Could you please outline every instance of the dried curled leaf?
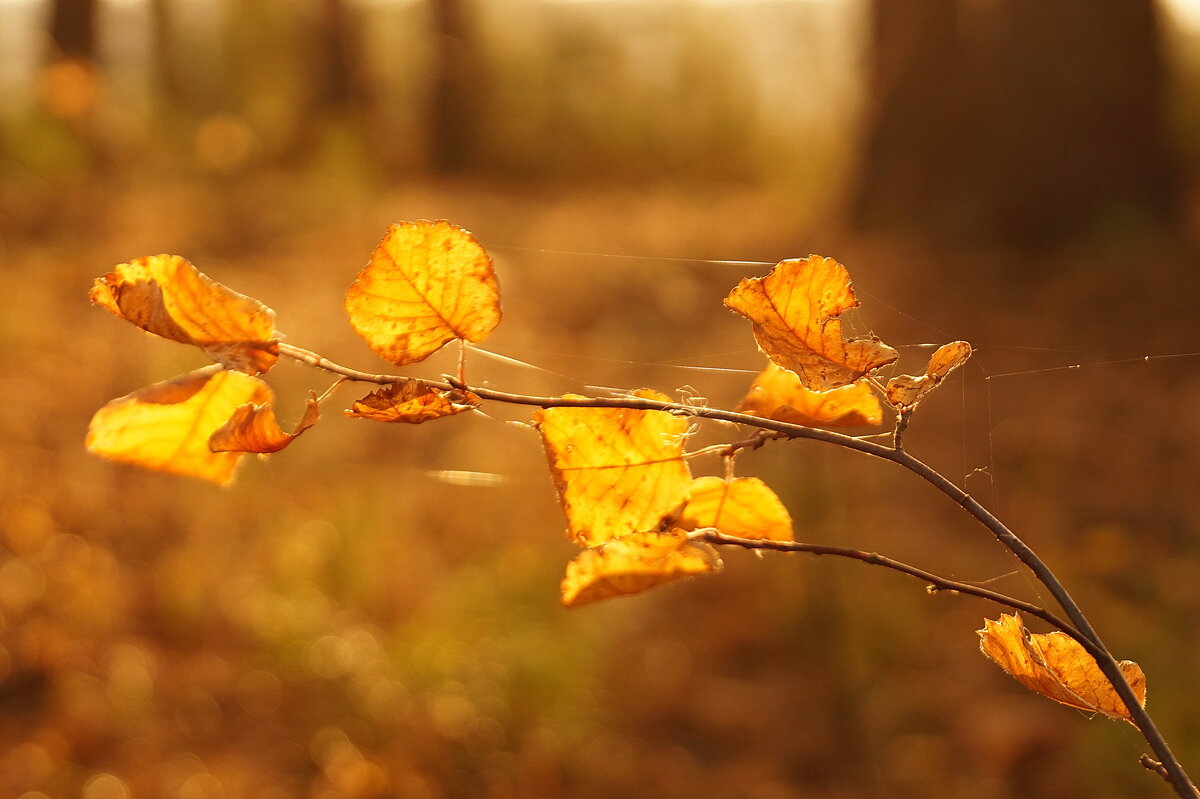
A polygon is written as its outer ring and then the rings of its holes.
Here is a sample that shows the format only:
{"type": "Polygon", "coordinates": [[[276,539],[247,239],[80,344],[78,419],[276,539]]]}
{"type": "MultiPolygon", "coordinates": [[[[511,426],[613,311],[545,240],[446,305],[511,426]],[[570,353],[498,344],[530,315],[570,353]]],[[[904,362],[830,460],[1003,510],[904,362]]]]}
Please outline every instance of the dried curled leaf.
{"type": "Polygon", "coordinates": [[[690,530],[712,527],[727,535],[745,538],[787,541],[793,539],[792,520],[786,508],[771,489],[758,478],[738,478],[728,481],[717,477],[707,476],[694,479],[689,497],[677,524],[681,529],[690,530]]]}
{"type": "MultiPolygon", "coordinates": [[[[534,419],[541,434],[555,484],[568,521],[568,536],[584,545],[593,546],[630,533],[656,529],[682,505],[692,477],[683,457],[683,442],[688,424],[686,419],[662,411],[607,408],[557,407],[536,411],[534,419]]],[[[641,390],[635,396],[665,400],[669,399],[650,390],[641,390]]]]}
{"type": "MultiPolygon", "coordinates": [[[[978,631],[981,637],[981,650],[1004,670],[1028,688],[1060,703],[1089,712],[1099,713],[1113,719],[1131,720],[1128,710],[1091,655],[1076,641],[1064,633],[1032,634],[1023,625],[1019,614],[1003,614],[998,621],[985,620],[985,628],[978,631]]],[[[1141,704],[1145,704],[1146,678],[1140,667],[1132,661],[1121,661],[1119,666],[1141,704]]]]}
{"type": "Polygon", "coordinates": [[[352,326],[376,353],[395,364],[404,365],[421,361],[455,338],[477,343],[487,337],[500,321],[499,290],[491,258],[470,233],[443,220],[434,222],[424,220],[391,225],[367,264],[347,291],[344,304],[352,326]]]}
{"type": "Polygon", "coordinates": [[[750,319],[759,348],[776,364],[797,374],[805,387],[814,391],[825,391],[850,384],[872,370],[896,360],[897,352],[873,336],[845,340],[842,335],[839,314],[858,305],[847,270],[834,259],[811,255],[805,259],[785,260],[776,265],[766,277],[743,279],[724,300],[726,306],[750,319]]]}
{"type": "Polygon", "coordinates": [[[568,566],[562,585],[562,601],[565,606],[577,606],[612,597],[635,594],[677,579],[712,572],[721,569],[721,560],[712,548],[703,543],[690,540],[679,529],[669,533],[641,532],[610,540],[599,546],[582,551],[568,566]]]}
{"type": "Polygon", "coordinates": [[[211,366],[170,380],[151,385],[106,404],[92,417],[86,440],[88,450],[109,459],[159,471],[196,477],[224,485],[231,480],[242,453],[214,452],[209,447],[210,436],[228,420],[238,408],[248,403],[265,404],[271,401],[272,391],[263,381],[240,372],[211,366]]]}
{"type": "Polygon", "coordinates": [[[389,384],[354,402],[352,408],[345,411],[347,416],[386,422],[404,422],[416,424],[464,412],[479,406],[482,400],[471,392],[456,390],[447,391],[435,388],[417,378],[409,378],[403,381],[389,384]]]}
{"type": "Polygon", "coordinates": [[[961,366],[968,360],[972,352],[970,344],[964,341],[956,341],[940,347],[933,353],[923,376],[900,375],[889,380],[886,389],[887,400],[893,407],[908,409],[915,407],[927,394],[939,385],[949,373],[961,366]]]}
{"type": "Polygon", "coordinates": [[[183,257],[166,254],[141,258],[117,266],[114,271],[96,279],[89,294],[91,300],[114,314],[155,335],[201,348],[215,361],[230,369],[253,375],[268,371],[278,358],[278,344],[274,330],[274,312],[258,301],[234,291],[208,278],[183,257]]]}
{"type": "Polygon", "coordinates": [[[741,412],[779,421],[809,426],[834,427],[867,426],[881,424],[883,418],[881,402],[864,379],[845,386],[825,391],[811,391],[802,384],[798,375],[771,362],[755,379],[750,389],[736,409],[741,412]]]}
{"type": "Polygon", "coordinates": [[[267,454],[281,451],[305,431],[315,425],[319,419],[319,406],[315,394],[306,401],[306,411],[292,433],[286,433],[281,429],[271,404],[248,403],[237,408],[231,418],[209,437],[209,447],[214,452],[233,452],[267,454]]]}

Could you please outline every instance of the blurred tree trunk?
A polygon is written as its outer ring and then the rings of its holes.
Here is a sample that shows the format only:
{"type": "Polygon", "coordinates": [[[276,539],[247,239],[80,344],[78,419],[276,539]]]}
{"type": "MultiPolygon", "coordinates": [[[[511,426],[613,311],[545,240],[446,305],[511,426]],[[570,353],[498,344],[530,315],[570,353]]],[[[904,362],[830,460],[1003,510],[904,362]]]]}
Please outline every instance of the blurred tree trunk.
{"type": "Polygon", "coordinates": [[[355,13],[344,0],[320,0],[316,12],[312,16],[307,30],[302,31],[301,40],[308,43],[304,57],[305,70],[291,142],[284,152],[284,160],[292,163],[310,156],[325,143],[330,132],[344,134],[357,140],[359,146],[365,147],[370,135],[368,115],[369,101],[365,72],[361,69],[362,47],[360,24],[355,13]]]}
{"type": "Polygon", "coordinates": [[[54,50],[51,60],[68,59],[91,62],[95,60],[96,44],[96,0],[53,0],[50,15],[50,37],[54,50]]]}
{"type": "Polygon", "coordinates": [[[899,231],[923,237],[943,229],[965,226],[975,181],[971,162],[981,134],[972,69],[958,32],[961,24],[959,0],[872,0],[870,21],[869,114],[862,175],[853,211],[855,226],[872,231],[899,231]]]}
{"type": "Polygon", "coordinates": [[[74,162],[81,173],[104,164],[104,156],[95,129],[93,114],[100,92],[100,75],[96,63],[97,0],[52,0],[48,22],[48,45],[39,87],[39,95],[42,108],[61,125],[72,145],[72,155],[64,151],[58,160],[63,165],[74,162]]]}
{"type": "Polygon", "coordinates": [[[317,30],[316,47],[312,55],[312,92],[310,97],[317,113],[341,114],[350,109],[361,107],[361,76],[356,68],[356,59],[361,50],[358,27],[354,24],[344,0],[322,0],[317,30]]]}
{"type": "Polygon", "coordinates": [[[152,54],[153,64],[152,79],[157,98],[169,114],[185,104],[185,91],[175,55],[174,16],[172,0],[151,0],[150,4],[153,50],[152,54]]]}
{"type": "Polygon", "coordinates": [[[480,133],[479,125],[482,115],[476,111],[481,97],[477,42],[471,27],[466,0],[429,0],[434,47],[429,88],[429,104],[428,143],[430,164],[435,171],[446,174],[462,172],[472,165],[477,154],[474,145],[480,133]]]}
{"type": "Polygon", "coordinates": [[[1002,34],[1009,44],[998,49],[994,112],[989,120],[995,146],[989,152],[987,183],[993,193],[997,231],[1002,237],[1035,243],[1054,243],[1055,239],[1096,233],[1096,227],[1121,228],[1172,227],[1176,222],[1180,194],[1166,131],[1166,71],[1154,0],[1110,0],[1101,4],[1074,0],[1008,0],[1000,7],[1002,34]]]}
{"type": "Polygon", "coordinates": [[[1079,0],[995,0],[991,5],[955,0],[872,0],[871,102],[862,173],[852,214],[858,229],[911,236],[936,244],[1043,247],[1085,239],[1173,230],[1178,219],[1179,193],[1165,127],[1165,69],[1154,0],[1113,0],[1101,4],[1079,0]]]}

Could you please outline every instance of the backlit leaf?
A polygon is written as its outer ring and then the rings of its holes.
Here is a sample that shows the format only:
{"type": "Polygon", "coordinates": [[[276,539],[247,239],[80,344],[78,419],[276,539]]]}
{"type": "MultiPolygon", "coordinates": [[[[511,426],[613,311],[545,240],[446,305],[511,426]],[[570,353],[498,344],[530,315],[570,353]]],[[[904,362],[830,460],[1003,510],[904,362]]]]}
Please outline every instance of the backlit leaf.
{"type": "Polygon", "coordinates": [[[930,391],[938,386],[950,372],[964,364],[971,356],[972,348],[966,341],[957,341],[939,347],[932,355],[923,376],[900,375],[889,380],[886,389],[887,400],[893,407],[910,409],[916,406],[930,391]]]}
{"type": "Polygon", "coordinates": [[[480,399],[472,393],[458,390],[447,391],[434,388],[418,378],[410,378],[403,381],[389,384],[354,402],[352,408],[345,411],[347,416],[387,422],[404,422],[416,424],[443,417],[462,413],[480,405],[480,399]]]}
{"type": "Polygon", "coordinates": [[[562,585],[562,603],[567,606],[576,606],[611,597],[634,594],[677,579],[712,572],[721,568],[721,561],[715,551],[706,544],[689,540],[680,530],[669,533],[641,532],[610,540],[599,546],[582,551],[568,566],[562,585]]]}
{"type": "Polygon", "coordinates": [[[214,452],[209,447],[209,437],[228,420],[239,407],[247,403],[264,404],[271,401],[271,389],[260,380],[242,373],[212,366],[163,382],[157,383],[110,402],[96,412],[90,423],[86,443],[89,451],[115,461],[129,463],[155,470],[196,477],[224,485],[231,480],[242,453],[214,452]]]}
{"type": "Polygon", "coordinates": [[[294,439],[319,421],[319,407],[315,395],[307,400],[304,414],[292,433],[286,433],[281,429],[272,406],[268,404],[247,403],[237,408],[231,418],[209,437],[209,447],[214,452],[236,452],[266,454],[280,451],[291,443],[294,439]]]}
{"type": "Polygon", "coordinates": [[[713,476],[695,478],[692,484],[689,497],[677,524],[681,529],[690,530],[712,527],[727,535],[745,538],[788,541],[793,539],[792,521],[789,513],[777,496],[767,485],[757,478],[737,478],[729,481],[713,476]]]}
{"type": "MultiPolygon", "coordinates": [[[[533,415],[542,438],[558,493],[568,521],[568,536],[582,544],[592,546],[629,533],[659,529],[664,519],[677,512],[684,501],[691,480],[690,471],[682,456],[688,420],[662,411],[609,408],[557,407],[540,410],[533,415]]],[[[665,400],[669,399],[652,391],[642,390],[636,396],[665,400]]]]}
{"type": "Polygon", "coordinates": [[[95,280],[89,295],[93,302],[150,333],[201,348],[214,360],[227,368],[253,375],[268,371],[277,359],[278,345],[274,330],[274,312],[258,301],[234,291],[208,278],[184,258],[174,255],[156,255],[118,265],[113,272],[95,280]]]}
{"type": "Polygon", "coordinates": [[[376,353],[395,364],[403,365],[421,361],[450,341],[460,339],[476,343],[487,337],[500,321],[499,290],[491,259],[472,234],[445,221],[422,221],[393,224],[347,292],[344,303],[352,326],[376,353]]]}
{"type": "Polygon", "coordinates": [[[724,301],[728,307],[750,319],[758,345],[773,362],[796,373],[805,387],[814,391],[823,391],[848,385],[872,370],[895,360],[898,353],[873,336],[845,340],[842,335],[839,315],[859,304],[852,289],[847,271],[834,259],[811,255],[805,259],[785,260],[776,265],[766,277],[743,279],[724,301]]]}
{"type": "Polygon", "coordinates": [[[811,391],[802,384],[798,375],[771,362],[755,379],[750,389],[736,409],[741,412],[779,421],[809,426],[840,427],[877,425],[882,422],[882,407],[876,394],[864,379],[845,386],[825,391],[811,391]]]}
{"type": "MultiPolygon", "coordinates": [[[[979,631],[982,651],[1008,673],[1028,688],[1060,703],[1090,712],[1099,713],[1113,719],[1130,719],[1128,710],[1091,655],[1076,641],[1064,633],[1033,634],[1023,627],[1019,614],[1003,614],[998,621],[985,620],[985,628],[979,631]]],[[[1119,666],[1141,704],[1145,704],[1146,678],[1140,667],[1131,661],[1121,661],[1119,666]]]]}

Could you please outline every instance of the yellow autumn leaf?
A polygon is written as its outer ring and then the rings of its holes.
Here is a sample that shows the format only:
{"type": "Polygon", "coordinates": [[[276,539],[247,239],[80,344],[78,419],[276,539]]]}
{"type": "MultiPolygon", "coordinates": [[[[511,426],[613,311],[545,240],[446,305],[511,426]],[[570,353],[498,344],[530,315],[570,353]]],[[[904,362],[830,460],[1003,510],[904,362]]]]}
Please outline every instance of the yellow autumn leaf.
{"type": "Polygon", "coordinates": [[[434,387],[417,378],[410,378],[399,382],[388,384],[354,402],[352,408],[345,411],[346,416],[388,422],[404,422],[416,424],[443,417],[458,414],[479,406],[482,401],[471,392],[457,390],[445,391],[434,387]]]}
{"type": "Polygon", "coordinates": [[[726,480],[713,476],[695,478],[692,483],[687,501],[677,523],[682,530],[693,530],[712,527],[727,535],[744,538],[788,541],[793,539],[792,519],[786,508],[771,489],[759,479],[750,477],[726,480]]]}
{"type": "Polygon", "coordinates": [[[949,373],[961,366],[968,360],[972,353],[971,345],[964,341],[957,341],[939,347],[931,357],[924,374],[920,376],[900,375],[889,380],[886,389],[886,395],[889,403],[894,407],[910,410],[943,381],[949,373]]]}
{"type": "Polygon", "coordinates": [[[376,353],[395,364],[404,365],[421,361],[454,339],[477,343],[487,337],[500,321],[499,290],[491,259],[472,234],[444,220],[433,222],[423,220],[392,225],[347,292],[344,304],[352,326],[376,353]]]}
{"type": "Polygon", "coordinates": [[[88,450],[109,459],[159,471],[195,477],[225,485],[231,480],[242,453],[214,452],[209,447],[209,437],[228,420],[239,407],[249,403],[268,404],[273,396],[270,388],[260,380],[242,373],[211,366],[173,379],[148,386],[106,404],[92,417],[86,440],[88,450]]]}
{"type": "MultiPolygon", "coordinates": [[[[1006,672],[1030,689],[1057,702],[1089,712],[1102,714],[1110,718],[1130,720],[1128,710],[1091,655],[1076,641],[1064,633],[1032,634],[1023,625],[1019,614],[1002,614],[998,621],[985,620],[985,628],[978,631],[981,637],[981,650],[1006,672]]],[[[1121,661],[1119,666],[1141,704],[1145,704],[1146,678],[1140,667],[1132,661],[1121,661]]]]}
{"type": "Polygon", "coordinates": [[[721,560],[712,548],[703,543],[689,540],[682,531],[676,530],[669,533],[641,532],[610,540],[597,547],[586,549],[568,564],[562,587],[562,601],[565,606],[577,606],[612,597],[635,594],[677,579],[712,572],[721,569],[721,560]]]}
{"type": "Polygon", "coordinates": [[[741,412],[779,421],[809,426],[832,427],[868,426],[881,424],[883,417],[882,407],[878,398],[865,379],[848,385],[826,391],[811,391],[802,384],[798,374],[770,362],[755,379],[750,389],[736,409],[741,412]]]}
{"type": "Polygon", "coordinates": [[[776,265],[766,277],[743,279],[725,299],[725,305],[752,321],[755,338],[763,352],[776,364],[797,374],[805,387],[814,391],[825,391],[850,384],[872,370],[896,360],[897,352],[873,336],[851,339],[843,339],[839,315],[859,304],[852,289],[846,269],[834,259],[811,255],[804,259],[785,260],[776,265]]]}
{"type": "Polygon", "coordinates": [[[270,404],[247,403],[237,408],[229,420],[209,437],[209,448],[214,452],[234,452],[268,454],[282,450],[319,420],[319,405],[314,394],[306,403],[306,410],[292,433],[285,433],[280,427],[275,412],[270,404]]]}
{"type": "Polygon", "coordinates": [[[89,295],[93,302],[150,333],[175,341],[199,347],[215,361],[230,369],[252,375],[268,371],[278,358],[278,343],[274,329],[274,312],[258,301],[234,291],[208,278],[183,257],[166,254],[141,258],[117,266],[113,271],[95,280],[89,295]]]}
{"type": "MultiPolygon", "coordinates": [[[[544,443],[553,478],[568,521],[568,535],[579,543],[592,546],[635,532],[658,529],[666,518],[680,510],[692,477],[682,455],[688,420],[662,411],[613,408],[557,407],[541,410],[533,414],[544,443]]],[[[668,400],[665,396],[644,389],[634,394],[646,398],[668,400]]]]}

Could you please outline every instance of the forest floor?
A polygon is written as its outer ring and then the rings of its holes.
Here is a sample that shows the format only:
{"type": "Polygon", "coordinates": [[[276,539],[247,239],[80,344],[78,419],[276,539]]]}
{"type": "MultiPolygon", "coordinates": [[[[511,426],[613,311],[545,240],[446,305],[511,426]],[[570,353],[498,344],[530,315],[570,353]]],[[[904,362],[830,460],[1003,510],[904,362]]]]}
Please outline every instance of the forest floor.
{"type": "MultiPolygon", "coordinates": [[[[496,258],[506,319],[484,348],[532,366],[478,357],[470,375],[497,388],[547,393],[647,386],[732,407],[762,362],[745,321],[720,305],[731,286],[783,258],[821,252],[847,264],[863,304],[852,324],[902,349],[901,371],[920,369],[927,345],[965,338],[977,348],[970,365],[919,408],[907,444],[997,511],[1060,572],[1119,656],[1138,660],[1149,674],[1150,707],[1185,764],[1200,770],[1200,734],[1193,677],[1200,667],[1198,510],[1200,271],[1180,246],[1112,241],[1057,254],[939,253],[857,238],[781,193],[740,186],[526,186],[484,181],[352,182],[266,173],[226,181],[125,175],[57,184],[9,181],[0,192],[0,257],[9,299],[0,332],[9,407],[0,424],[0,794],[16,796],[345,797],[983,797],[1165,796],[1165,788],[1137,766],[1134,730],[1067,710],[1026,692],[979,655],[975,630],[999,610],[858,564],[731,553],[724,574],[569,612],[558,607],[558,580],[572,553],[537,439],[510,407],[404,430],[328,416],[289,451],[246,465],[228,490],[99,461],[82,448],[89,416],[110,399],[202,365],[192,350],[145,336],[87,303],[89,282],[124,260],[162,252],[182,254],[215,279],[272,306],[289,341],[360,369],[384,369],[345,323],[340,297],[391,221],[443,217],[472,230],[496,258]]],[[[738,461],[739,473],[762,476],[788,504],[802,540],[874,550],[956,578],[1046,601],[985,532],[909,474],[810,442],[777,443],[738,461]]],[[[284,415],[331,381],[297,365],[275,372],[284,415]]],[[[455,368],[442,354],[411,372],[430,376],[455,368]]]]}

